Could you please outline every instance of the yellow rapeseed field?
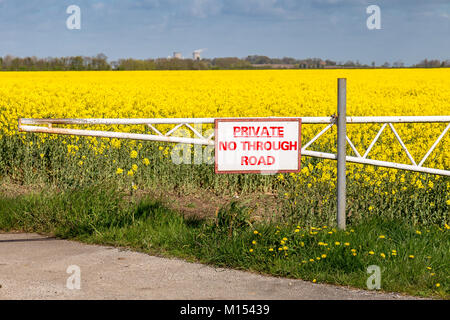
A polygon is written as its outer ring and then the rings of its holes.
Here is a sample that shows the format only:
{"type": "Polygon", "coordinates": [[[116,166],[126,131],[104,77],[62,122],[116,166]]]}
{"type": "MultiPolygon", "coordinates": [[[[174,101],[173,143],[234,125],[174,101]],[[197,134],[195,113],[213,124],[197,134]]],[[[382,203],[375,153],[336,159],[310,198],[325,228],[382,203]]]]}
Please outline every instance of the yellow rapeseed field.
{"type": "MultiPolygon", "coordinates": [[[[344,77],[348,79],[347,111],[349,116],[438,115],[450,115],[450,69],[399,69],[395,70],[288,70],[246,71],[171,71],[93,72],[3,72],[0,78],[0,137],[18,136],[17,118],[142,118],[165,117],[200,117],[329,116],[336,112],[337,78],[344,77]]],[[[396,124],[396,128],[417,163],[443,129],[446,124],[396,124]]],[[[369,158],[410,163],[388,127],[379,142],[370,153],[369,158]]],[[[353,179],[372,184],[379,183],[374,177],[382,176],[393,181],[406,178],[403,171],[377,169],[369,166],[364,175],[357,172],[362,166],[350,165],[349,169],[353,179]]],[[[367,125],[349,125],[349,136],[362,155],[379,129],[379,124],[367,125]]],[[[448,134],[424,165],[444,169],[450,168],[450,139],[448,134]]],[[[301,175],[307,176],[314,170],[313,181],[335,181],[335,165],[326,160],[313,168],[311,164],[303,166],[301,175]]],[[[86,138],[91,142],[89,147],[102,154],[109,148],[119,148],[125,144],[118,141],[99,140],[86,138]]],[[[331,131],[315,143],[316,148],[326,151],[335,150],[335,131],[331,131]]],[[[67,153],[79,156],[76,161],[80,166],[86,161],[81,146],[58,136],[50,139],[62,139],[67,144],[67,153]]],[[[305,125],[303,129],[303,142],[324,126],[305,125]]],[[[44,157],[43,147],[49,136],[39,135],[40,142],[33,147],[40,156],[44,157]]],[[[132,175],[133,167],[127,168],[113,166],[112,173],[125,171],[132,175]]],[[[422,180],[416,179],[419,175],[414,175],[411,182],[420,188],[427,188],[422,180]]],[[[20,133],[23,141],[29,144],[30,134],[20,133]]],[[[149,162],[145,155],[141,155],[139,161],[149,162]]],[[[139,131],[145,130],[141,128],[121,129],[139,131]]]]}

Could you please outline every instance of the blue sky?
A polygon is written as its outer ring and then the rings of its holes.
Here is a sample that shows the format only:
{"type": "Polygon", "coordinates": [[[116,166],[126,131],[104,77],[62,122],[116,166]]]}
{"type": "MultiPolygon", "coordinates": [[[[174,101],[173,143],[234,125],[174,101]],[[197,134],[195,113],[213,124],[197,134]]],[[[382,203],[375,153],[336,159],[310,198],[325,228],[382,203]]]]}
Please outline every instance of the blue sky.
{"type": "Polygon", "coordinates": [[[0,55],[32,56],[45,57],[49,56],[92,55],[102,52],[112,60],[125,57],[146,58],[166,57],[179,50],[186,57],[190,57],[193,50],[206,47],[203,57],[245,56],[255,54],[277,57],[291,56],[297,58],[317,57],[339,61],[358,60],[363,63],[375,62],[379,64],[401,60],[407,64],[415,63],[424,58],[450,59],[450,0],[254,0],[26,0],[0,0],[0,55]],[[366,26],[367,15],[366,8],[370,5],[378,5],[381,9],[381,30],[368,30],[366,26]],[[81,30],[70,30],[66,29],[67,9],[68,5],[78,5],[81,10],[81,30]]]}

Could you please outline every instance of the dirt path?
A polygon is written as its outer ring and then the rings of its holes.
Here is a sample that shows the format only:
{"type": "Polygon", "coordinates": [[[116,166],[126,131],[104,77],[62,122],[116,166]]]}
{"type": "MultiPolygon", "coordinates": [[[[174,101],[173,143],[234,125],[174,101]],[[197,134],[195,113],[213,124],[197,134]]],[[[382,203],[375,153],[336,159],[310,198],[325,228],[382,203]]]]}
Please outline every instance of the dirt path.
{"type": "Polygon", "coordinates": [[[77,242],[56,239],[36,234],[0,234],[0,299],[227,299],[362,299],[414,299],[396,294],[386,294],[345,288],[296,280],[263,276],[247,272],[217,268],[175,259],[167,259],[110,247],[81,244],[77,242]],[[66,273],[67,268],[72,265],[80,267],[81,289],[67,289],[66,283],[71,274],[66,273]]]}

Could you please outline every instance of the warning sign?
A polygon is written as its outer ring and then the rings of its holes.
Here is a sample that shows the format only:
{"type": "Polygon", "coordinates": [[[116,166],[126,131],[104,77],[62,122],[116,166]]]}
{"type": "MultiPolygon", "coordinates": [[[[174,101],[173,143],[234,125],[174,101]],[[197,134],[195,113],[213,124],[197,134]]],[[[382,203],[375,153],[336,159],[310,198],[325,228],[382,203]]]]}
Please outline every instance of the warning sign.
{"type": "Polygon", "coordinates": [[[301,132],[301,119],[286,118],[269,119],[216,119],[215,124],[215,169],[216,173],[266,173],[289,172],[298,172],[300,168],[301,132]]]}

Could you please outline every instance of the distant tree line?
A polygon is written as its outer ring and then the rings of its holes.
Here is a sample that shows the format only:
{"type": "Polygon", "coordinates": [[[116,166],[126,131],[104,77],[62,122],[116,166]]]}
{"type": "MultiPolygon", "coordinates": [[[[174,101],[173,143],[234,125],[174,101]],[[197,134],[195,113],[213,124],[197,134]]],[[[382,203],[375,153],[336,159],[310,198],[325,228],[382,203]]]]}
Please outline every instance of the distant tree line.
{"type": "Polygon", "coordinates": [[[430,60],[424,59],[419,63],[413,66],[423,68],[435,68],[446,67],[450,67],[450,59],[444,61],[436,60],[430,60]]]}
{"type": "Polygon", "coordinates": [[[78,71],[85,70],[111,70],[111,65],[107,62],[107,57],[103,54],[99,54],[94,57],[82,57],[82,56],[47,58],[27,57],[23,58],[15,57],[7,54],[4,58],[0,57],[0,70],[7,71],[67,71],[74,70],[78,71]]]}
{"type": "Polygon", "coordinates": [[[151,59],[134,59],[130,58],[126,59],[120,59],[111,63],[112,69],[117,70],[203,70],[226,69],[248,69],[252,68],[252,65],[246,61],[235,57],[231,57],[227,58],[220,58],[196,60],[190,59],[165,58],[151,59]]]}
{"type": "MultiPolygon", "coordinates": [[[[68,71],[72,70],[76,71],[87,70],[217,70],[250,69],[269,69],[298,68],[302,69],[331,68],[401,68],[405,67],[404,62],[398,61],[392,63],[386,62],[380,66],[376,66],[375,61],[369,65],[350,60],[344,62],[342,61],[323,60],[319,58],[297,59],[289,57],[279,58],[271,58],[266,56],[256,55],[251,55],[245,58],[229,57],[196,60],[190,59],[165,58],[149,59],[137,59],[129,58],[108,62],[107,56],[101,53],[91,57],[81,56],[59,57],[40,58],[34,57],[28,57],[22,58],[9,55],[0,58],[0,70],[5,71],[68,71]]],[[[450,67],[450,60],[441,61],[425,59],[412,67],[421,68],[435,68],[450,67]]]]}

